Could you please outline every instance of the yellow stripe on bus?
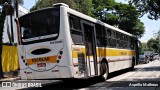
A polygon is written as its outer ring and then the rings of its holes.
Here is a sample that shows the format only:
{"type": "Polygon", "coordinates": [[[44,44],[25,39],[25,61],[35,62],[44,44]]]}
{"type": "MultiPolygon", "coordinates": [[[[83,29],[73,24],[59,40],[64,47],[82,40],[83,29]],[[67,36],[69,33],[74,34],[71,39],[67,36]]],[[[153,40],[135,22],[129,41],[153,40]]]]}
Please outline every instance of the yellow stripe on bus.
{"type": "Polygon", "coordinates": [[[100,56],[98,57],[103,56],[130,56],[135,55],[135,51],[131,50],[125,50],[119,49],[115,49],[105,48],[107,49],[98,48],[97,51],[97,56],[100,56]]]}
{"type": "MultiPolygon", "coordinates": [[[[97,50],[97,55],[98,57],[109,56],[131,56],[135,55],[135,51],[133,50],[129,50],[119,49],[115,49],[111,48],[113,49],[107,48],[103,49],[101,48],[97,48],[96,52],[97,50]]],[[[74,47],[72,51],[72,57],[74,58],[78,58],[78,54],[84,54],[85,58],[86,57],[85,52],[85,48],[83,48],[74,47]],[[76,48],[76,50],[74,49],[76,48]]]]}
{"type": "Polygon", "coordinates": [[[28,61],[28,65],[37,64],[38,63],[45,62],[56,63],[56,56],[51,56],[49,57],[43,57],[37,58],[27,59],[28,61]]]}

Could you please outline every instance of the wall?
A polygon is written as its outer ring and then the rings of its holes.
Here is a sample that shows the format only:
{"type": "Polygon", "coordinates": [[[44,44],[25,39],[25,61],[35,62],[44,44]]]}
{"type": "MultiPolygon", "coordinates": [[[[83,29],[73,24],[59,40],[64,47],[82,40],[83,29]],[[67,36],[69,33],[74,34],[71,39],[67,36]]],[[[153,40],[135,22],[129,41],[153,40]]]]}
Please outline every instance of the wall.
{"type": "MultiPolygon", "coordinates": [[[[9,43],[9,37],[11,37],[11,20],[10,16],[6,16],[5,22],[4,25],[3,39],[3,43],[9,43]]],[[[19,42],[16,40],[18,40],[17,33],[17,26],[15,21],[16,15],[16,11],[14,11],[14,15],[12,15],[13,30],[14,39],[14,43],[15,43],[19,42]]],[[[30,11],[24,8],[24,7],[19,5],[18,14],[18,16],[21,16],[26,14],[30,11]]]]}

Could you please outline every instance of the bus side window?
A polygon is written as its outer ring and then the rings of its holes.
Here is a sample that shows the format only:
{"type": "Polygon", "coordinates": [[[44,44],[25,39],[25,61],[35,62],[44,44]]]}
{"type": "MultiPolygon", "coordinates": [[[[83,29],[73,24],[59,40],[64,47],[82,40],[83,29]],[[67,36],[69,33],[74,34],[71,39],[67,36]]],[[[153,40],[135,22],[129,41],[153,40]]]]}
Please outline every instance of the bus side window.
{"type": "Polygon", "coordinates": [[[119,48],[120,42],[119,44],[120,40],[119,32],[116,32],[116,37],[117,41],[116,39],[117,43],[116,45],[118,45],[115,47],[119,48]]]}
{"type": "Polygon", "coordinates": [[[125,48],[128,49],[128,37],[129,36],[125,35],[125,48]]]}
{"type": "Polygon", "coordinates": [[[70,16],[69,17],[69,21],[70,27],[71,37],[73,41],[73,43],[79,45],[83,44],[82,29],[81,31],[80,19],[78,17],[70,16]]]}
{"type": "Polygon", "coordinates": [[[103,32],[103,27],[101,25],[97,24],[95,25],[96,29],[96,36],[97,40],[96,38],[97,42],[97,46],[99,47],[103,47],[104,45],[103,32]]]}
{"type": "Polygon", "coordinates": [[[108,45],[107,40],[107,28],[103,27],[103,34],[104,46],[106,47],[108,45]]]}
{"type": "Polygon", "coordinates": [[[131,44],[130,40],[130,36],[128,36],[128,48],[130,49],[131,48],[130,45],[131,44]]]}
{"type": "Polygon", "coordinates": [[[104,32],[103,33],[105,43],[105,47],[108,47],[108,39],[107,32],[107,28],[105,26],[103,29],[104,32]]]}
{"type": "Polygon", "coordinates": [[[114,31],[112,31],[112,46],[115,47],[116,47],[116,42],[117,44],[116,39],[116,32],[114,31]]]}
{"type": "Polygon", "coordinates": [[[111,30],[109,29],[107,29],[107,36],[108,40],[107,38],[108,42],[108,46],[111,46],[111,30]]]}
{"type": "Polygon", "coordinates": [[[122,48],[125,48],[125,36],[122,32],[122,48]]]}
{"type": "Polygon", "coordinates": [[[120,35],[120,43],[119,47],[122,48],[123,48],[123,36],[121,32],[120,35]]]}

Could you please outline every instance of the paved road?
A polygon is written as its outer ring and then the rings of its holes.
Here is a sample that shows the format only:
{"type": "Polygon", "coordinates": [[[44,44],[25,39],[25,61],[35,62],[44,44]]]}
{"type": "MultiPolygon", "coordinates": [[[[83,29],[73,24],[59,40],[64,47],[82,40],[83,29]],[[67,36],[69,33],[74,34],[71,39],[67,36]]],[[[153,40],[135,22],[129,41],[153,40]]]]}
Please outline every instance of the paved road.
{"type": "MultiPolygon", "coordinates": [[[[160,90],[160,60],[156,60],[151,62],[147,64],[145,64],[137,65],[133,71],[129,71],[128,69],[119,71],[117,72],[111,73],[108,80],[104,82],[97,77],[86,79],[78,79],[74,80],[70,79],[70,80],[65,82],[54,80],[37,81],[35,82],[45,83],[44,85],[43,83],[41,88],[27,88],[26,90],[35,90],[44,89],[48,90],[50,89],[54,90],[61,89],[67,90],[65,89],[72,89],[89,90],[126,90],[160,90]]],[[[21,89],[23,88],[0,88],[2,90],[8,90],[21,89]]],[[[24,83],[27,81],[20,80],[19,81],[15,81],[18,82],[24,83]]],[[[29,82],[33,82],[35,81],[31,81],[29,82]]],[[[25,90],[24,88],[22,89],[25,90]]]]}
{"type": "Polygon", "coordinates": [[[90,86],[84,89],[95,89],[99,90],[103,89],[106,90],[104,89],[111,90],[160,90],[160,60],[156,60],[154,61],[153,61],[147,64],[143,64],[136,66],[135,65],[135,70],[127,72],[123,74],[113,77],[109,79],[105,82],[95,84],[90,86]]]}

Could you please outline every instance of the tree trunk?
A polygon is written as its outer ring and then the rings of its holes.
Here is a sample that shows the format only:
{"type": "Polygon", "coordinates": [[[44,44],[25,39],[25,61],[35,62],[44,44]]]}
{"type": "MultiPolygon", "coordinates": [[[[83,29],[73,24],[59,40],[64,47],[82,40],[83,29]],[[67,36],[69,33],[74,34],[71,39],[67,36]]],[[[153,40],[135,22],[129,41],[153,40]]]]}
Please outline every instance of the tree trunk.
{"type": "Polygon", "coordinates": [[[4,23],[6,15],[5,14],[3,9],[1,16],[0,14],[0,78],[4,78],[2,66],[2,41],[3,37],[2,39],[3,35],[4,23]]]}

